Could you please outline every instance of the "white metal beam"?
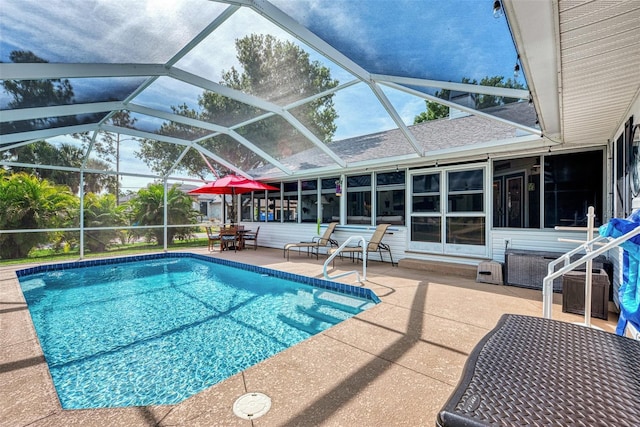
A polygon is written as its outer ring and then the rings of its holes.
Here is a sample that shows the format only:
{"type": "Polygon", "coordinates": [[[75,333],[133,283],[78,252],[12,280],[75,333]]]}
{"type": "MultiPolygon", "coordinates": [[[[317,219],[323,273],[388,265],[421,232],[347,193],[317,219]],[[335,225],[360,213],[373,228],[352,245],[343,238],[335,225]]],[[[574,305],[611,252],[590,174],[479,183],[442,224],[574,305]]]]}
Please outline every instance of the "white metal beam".
{"type": "Polygon", "coordinates": [[[0,135],[0,144],[5,144],[30,140],[40,140],[67,134],[88,132],[98,129],[98,124],[86,124],[84,125],[71,126],[31,131],[0,135]]]}
{"type": "Polygon", "coordinates": [[[40,139],[37,139],[33,140],[29,140],[7,145],[0,146],[0,152],[17,148],[34,143],[38,141],[40,141],[40,139]]]}
{"type": "Polygon", "coordinates": [[[171,67],[186,55],[201,42],[205,39],[222,24],[240,8],[237,6],[229,6],[198,34],[192,39],[177,53],[165,64],[167,67],[171,67]]]}
{"type": "Polygon", "coordinates": [[[51,106],[8,110],[3,110],[0,116],[0,122],[10,122],[14,121],[27,120],[50,117],[66,116],[82,114],[86,114],[111,111],[116,110],[120,110],[124,108],[124,104],[118,100],[111,102],[103,102],[84,104],[78,104],[51,106]]]}
{"type": "Polygon", "coordinates": [[[563,95],[561,83],[562,70],[560,56],[559,15],[557,1],[524,1],[502,0],[503,5],[513,36],[527,80],[530,92],[537,110],[540,124],[545,136],[556,139],[562,138],[562,99],[563,95]]]}
{"type": "Polygon", "coordinates": [[[171,67],[168,74],[171,77],[184,82],[216,93],[231,99],[271,112],[278,113],[282,111],[281,107],[256,96],[250,95],[226,86],[224,86],[210,80],[180,69],[175,67],[171,67]]]}
{"type": "Polygon", "coordinates": [[[471,108],[432,96],[416,90],[408,88],[402,85],[386,82],[388,83],[380,83],[393,88],[405,92],[424,99],[442,104],[452,108],[467,112],[467,113],[485,118],[491,120],[500,122],[532,134],[538,135],[542,135],[542,131],[531,127],[494,116],[475,109],[471,108]]]}
{"type": "Polygon", "coordinates": [[[419,145],[415,137],[404,123],[402,119],[379,86],[375,83],[370,83],[369,86],[385,109],[390,115],[398,127],[401,132],[405,137],[413,148],[416,153],[421,156],[424,155],[423,150],[419,145]]]}
{"type": "Polygon", "coordinates": [[[5,80],[28,80],[51,79],[80,78],[115,77],[133,77],[162,76],[168,74],[168,69],[162,64],[123,64],[99,63],[0,63],[0,76],[5,80]]]}
{"type": "Polygon", "coordinates": [[[222,158],[218,156],[209,150],[194,142],[193,144],[193,148],[199,151],[201,154],[205,154],[212,159],[218,163],[226,167],[230,170],[234,171],[236,174],[244,176],[250,179],[254,179],[241,169],[222,158]]]}
{"type": "Polygon", "coordinates": [[[165,174],[161,177],[166,180],[169,175],[176,169],[184,157],[191,148],[192,150],[192,145],[186,147],[185,148],[181,153],[174,163],[169,169],[166,174],[165,174]]]}
{"type": "MultiPolygon", "coordinates": [[[[212,131],[220,134],[224,134],[228,135],[243,145],[286,173],[291,174],[290,170],[280,162],[248,140],[231,129],[199,120],[171,113],[164,112],[135,104],[130,104],[130,110],[139,113],[160,118],[171,121],[212,131]]],[[[194,141],[201,141],[216,136],[217,135],[207,135],[197,139],[194,141]]]]}
{"type": "Polygon", "coordinates": [[[341,158],[334,153],[331,149],[327,147],[325,143],[317,138],[311,131],[300,122],[297,118],[287,111],[283,113],[283,117],[296,129],[304,136],[308,139],[317,147],[331,158],[335,162],[342,167],[346,167],[346,162],[341,158]]]}
{"type": "Polygon", "coordinates": [[[371,79],[382,84],[383,82],[422,87],[430,87],[438,89],[445,89],[454,91],[465,92],[519,99],[530,99],[529,90],[507,88],[477,85],[473,84],[448,82],[415,78],[394,76],[377,74],[372,74],[371,79]]]}

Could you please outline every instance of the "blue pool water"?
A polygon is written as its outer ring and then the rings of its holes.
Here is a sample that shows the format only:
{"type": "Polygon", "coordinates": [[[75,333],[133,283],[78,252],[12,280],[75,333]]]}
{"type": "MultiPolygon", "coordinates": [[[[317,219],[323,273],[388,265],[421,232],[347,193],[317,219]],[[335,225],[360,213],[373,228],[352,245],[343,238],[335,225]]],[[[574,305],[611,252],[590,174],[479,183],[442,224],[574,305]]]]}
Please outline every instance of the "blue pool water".
{"type": "Polygon", "coordinates": [[[373,305],[380,300],[369,290],[276,271],[188,254],[163,254],[133,259],[107,260],[44,267],[19,271],[18,276],[63,409],[174,404],[263,360],[373,305]]]}

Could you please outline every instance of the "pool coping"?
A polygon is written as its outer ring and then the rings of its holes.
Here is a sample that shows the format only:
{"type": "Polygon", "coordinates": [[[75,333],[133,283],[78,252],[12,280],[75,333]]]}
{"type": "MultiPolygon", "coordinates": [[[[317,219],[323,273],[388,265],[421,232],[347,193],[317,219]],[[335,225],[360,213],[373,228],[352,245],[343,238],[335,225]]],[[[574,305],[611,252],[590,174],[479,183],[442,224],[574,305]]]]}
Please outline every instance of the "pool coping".
{"type": "Polygon", "coordinates": [[[130,256],[122,257],[76,261],[71,262],[40,265],[15,271],[17,278],[44,272],[66,270],[78,268],[108,265],[171,258],[192,258],[207,262],[236,268],[261,274],[266,274],[272,277],[288,280],[318,288],[337,292],[365,299],[377,304],[381,302],[380,298],[370,289],[322,279],[271,269],[264,267],[198,254],[183,252],[169,252],[163,253],[130,256]]]}

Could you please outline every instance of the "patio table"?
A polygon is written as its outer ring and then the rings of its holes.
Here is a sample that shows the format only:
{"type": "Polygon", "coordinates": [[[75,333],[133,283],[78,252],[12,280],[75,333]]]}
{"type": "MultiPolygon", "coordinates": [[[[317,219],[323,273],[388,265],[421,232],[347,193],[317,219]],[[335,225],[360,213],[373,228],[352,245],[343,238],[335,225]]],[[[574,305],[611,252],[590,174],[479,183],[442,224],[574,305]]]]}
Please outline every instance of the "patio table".
{"type": "Polygon", "coordinates": [[[244,237],[245,233],[249,233],[253,231],[249,229],[239,229],[237,230],[238,236],[238,250],[243,250],[245,246],[245,244],[244,237]]]}
{"type": "Polygon", "coordinates": [[[638,426],[640,421],[640,342],[600,330],[549,319],[509,314],[502,316],[495,328],[480,341],[469,356],[460,382],[437,417],[436,424],[441,427],[462,426],[512,425],[543,426],[557,425],[622,426],[638,426]]]}

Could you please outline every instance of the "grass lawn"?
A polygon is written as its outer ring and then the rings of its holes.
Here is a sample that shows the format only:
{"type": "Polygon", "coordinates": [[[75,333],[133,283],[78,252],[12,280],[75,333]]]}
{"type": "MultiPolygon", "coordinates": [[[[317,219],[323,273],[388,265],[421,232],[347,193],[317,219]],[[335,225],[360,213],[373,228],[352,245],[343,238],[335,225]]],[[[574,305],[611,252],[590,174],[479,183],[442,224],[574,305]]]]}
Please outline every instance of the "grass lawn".
{"type": "MultiPolygon", "coordinates": [[[[37,262],[70,261],[79,259],[79,250],[73,250],[66,252],[56,251],[53,249],[33,249],[27,258],[4,260],[0,259],[0,266],[37,262]]],[[[121,245],[116,245],[104,252],[94,253],[85,251],[84,258],[90,258],[107,256],[132,255],[140,253],[159,252],[164,250],[163,246],[152,244],[145,242],[136,243],[121,245]]],[[[179,241],[175,241],[171,244],[167,245],[167,249],[172,250],[177,250],[195,247],[202,247],[208,245],[208,239],[206,238],[195,238],[179,241]]]]}

